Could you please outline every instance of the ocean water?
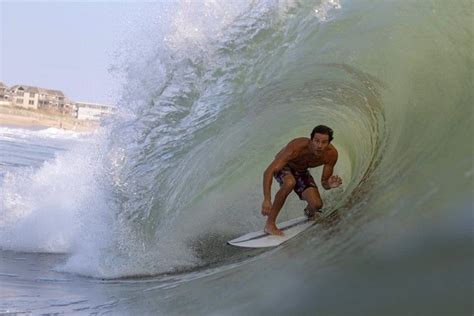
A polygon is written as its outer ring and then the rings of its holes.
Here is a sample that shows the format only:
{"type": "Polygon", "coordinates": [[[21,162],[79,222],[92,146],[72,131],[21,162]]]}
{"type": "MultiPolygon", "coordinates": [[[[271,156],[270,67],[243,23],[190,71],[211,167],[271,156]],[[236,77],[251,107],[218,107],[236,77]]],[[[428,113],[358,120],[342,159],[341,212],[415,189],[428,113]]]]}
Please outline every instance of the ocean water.
{"type": "MultiPolygon", "coordinates": [[[[473,1],[205,1],[185,1],[150,4],[125,41],[113,68],[124,80],[119,112],[93,134],[0,127],[0,312],[136,315],[177,314],[218,315],[296,314],[319,315],[471,315],[473,311],[473,79],[473,1]],[[343,188],[322,192],[326,221],[277,248],[266,250],[246,250],[226,246],[226,240],[263,227],[264,219],[260,214],[262,172],[281,148],[293,137],[307,136],[318,123],[333,127],[339,159],[335,172],[343,178],[343,188]]],[[[292,194],[278,218],[282,221],[301,215],[305,205],[292,194]]],[[[319,180],[321,170],[314,169],[313,176],[319,180]]]]}

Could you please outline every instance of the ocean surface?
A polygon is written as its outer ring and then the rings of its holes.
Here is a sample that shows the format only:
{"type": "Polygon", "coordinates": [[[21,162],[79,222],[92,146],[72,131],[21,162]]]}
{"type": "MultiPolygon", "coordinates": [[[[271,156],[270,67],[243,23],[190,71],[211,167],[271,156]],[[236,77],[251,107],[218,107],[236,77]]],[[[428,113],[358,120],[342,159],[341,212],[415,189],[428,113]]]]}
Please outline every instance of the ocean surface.
{"type": "MultiPolygon", "coordinates": [[[[93,133],[83,134],[51,129],[28,129],[0,126],[0,312],[135,315],[406,315],[473,315],[473,238],[473,128],[474,10],[472,1],[348,1],[184,1],[149,4],[124,41],[111,67],[124,81],[118,112],[93,133]],[[293,137],[307,136],[318,123],[334,128],[334,144],[340,155],[334,172],[343,178],[343,187],[321,192],[327,219],[276,249],[246,250],[225,245],[227,240],[263,227],[265,220],[260,214],[263,171],[280,149],[293,137]]],[[[279,217],[280,222],[302,215],[305,204],[291,194],[279,217]]],[[[311,170],[319,184],[321,169],[311,170]]]]}

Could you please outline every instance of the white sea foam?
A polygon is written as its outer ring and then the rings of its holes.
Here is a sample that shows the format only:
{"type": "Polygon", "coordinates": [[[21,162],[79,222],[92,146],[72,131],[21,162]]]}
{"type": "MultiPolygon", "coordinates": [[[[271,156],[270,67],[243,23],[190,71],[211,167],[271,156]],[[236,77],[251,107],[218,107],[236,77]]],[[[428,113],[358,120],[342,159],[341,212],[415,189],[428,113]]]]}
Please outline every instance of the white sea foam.
{"type": "Polygon", "coordinates": [[[5,139],[11,139],[13,138],[18,139],[33,138],[56,139],[80,139],[89,136],[93,134],[93,132],[80,132],[74,131],[55,128],[37,129],[33,129],[17,127],[12,127],[0,126],[0,140],[5,139]]]}
{"type": "MultiPolygon", "coordinates": [[[[101,153],[94,142],[83,142],[69,151],[57,156],[53,160],[47,161],[38,169],[31,167],[19,168],[12,172],[7,172],[2,183],[2,201],[0,205],[0,247],[4,249],[38,252],[69,252],[72,245],[81,229],[81,216],[84,216],[84,212],[97,210],[103,195],[98,187],[96,174],[100,167],[99,161],[101,153]]],[[[54,130],[46,130],[40,137],[57,137],[76,138],[76,134],[54,130]]],[[[21,130],[19,135],[24,138],[33,137],[38,137],[37,132],[21,130]]],[[[9,132],[17,132],[16,129],[9,132]]]]}

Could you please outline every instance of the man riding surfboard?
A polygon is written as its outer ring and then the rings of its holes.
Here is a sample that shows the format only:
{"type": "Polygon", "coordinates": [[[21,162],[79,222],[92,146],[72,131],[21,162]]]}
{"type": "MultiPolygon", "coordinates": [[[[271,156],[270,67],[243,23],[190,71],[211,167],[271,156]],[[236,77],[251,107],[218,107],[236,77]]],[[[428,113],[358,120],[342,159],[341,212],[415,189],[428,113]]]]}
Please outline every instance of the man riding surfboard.
{"type": "Polygon", "coordinates": [[[315,219],[319,217],[323,204],[316,184],[308,169],[324,165],[321,180],[323,188],[327,190],[339,187],[342,183],[342,179],[338,176],[333,174],[333,170],[338,158],[338,153],[335,147],[331,143],[333,136],[333,129],[323,125],[318,125],[313,130],[311,134],[311,138],[302,137],[291,140],[275,157],[273,161],[267,168],[264,173],[263,180],[263,186],[264,200],[262,204],[262,215],[268,216],[265,228],[265,232],[274,235],[283,235],[283,232],[276,227],[276,219],[288,195],[294,190],[301,200],[305,200],[308,204],[304,212],[308,218],[315,219]],[[273,204],[271,200],[271,194],[272,176],[280,183],[280,190],[276,193],[273,204]]]}

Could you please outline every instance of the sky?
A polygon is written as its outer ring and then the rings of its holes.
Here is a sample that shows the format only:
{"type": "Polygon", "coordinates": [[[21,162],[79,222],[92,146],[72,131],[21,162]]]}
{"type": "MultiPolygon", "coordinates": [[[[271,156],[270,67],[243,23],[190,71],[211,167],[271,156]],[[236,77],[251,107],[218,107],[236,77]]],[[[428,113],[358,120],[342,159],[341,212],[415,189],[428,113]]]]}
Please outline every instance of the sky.
{"type": "Polygon", "coordinates": [[[124,36],[143,2],[92,1],[10,1],[0,0],[0,81],[9,86],[21,84],[63,91],[70,100],[101,103],[115,105],[119,97],[120,89],[120,82],[109,70],[116,62],[116,56],[124,36]]]}

